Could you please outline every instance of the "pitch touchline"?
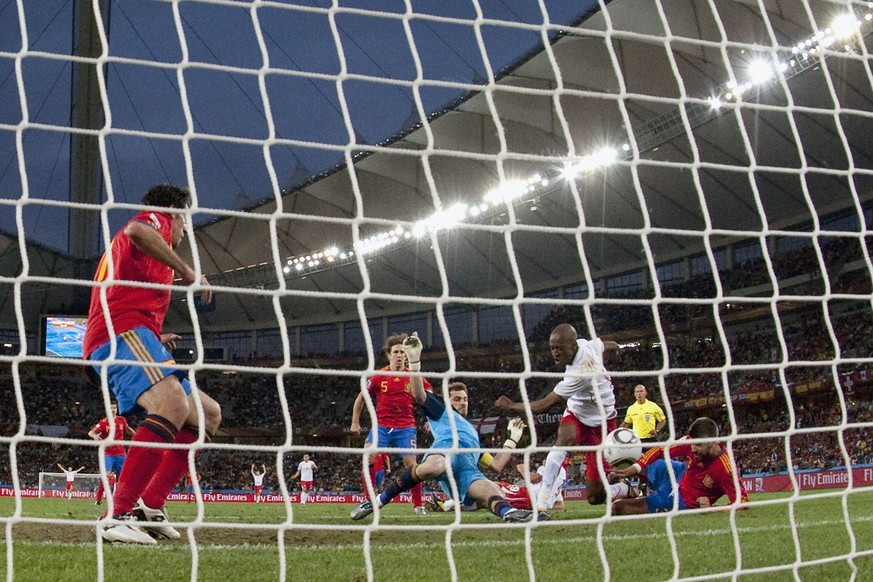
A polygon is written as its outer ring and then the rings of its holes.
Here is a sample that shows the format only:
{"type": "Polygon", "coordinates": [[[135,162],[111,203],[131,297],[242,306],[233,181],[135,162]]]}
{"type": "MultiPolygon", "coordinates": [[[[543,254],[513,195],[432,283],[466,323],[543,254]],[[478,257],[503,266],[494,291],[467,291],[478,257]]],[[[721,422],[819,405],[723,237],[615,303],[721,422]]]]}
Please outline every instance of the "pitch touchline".
{"type": "MultiPolygon", "coordinates": [[[[524,540],[481,541],[453,542],[453,547],[504,547],[524,544],[524,540]]],[[[273,548],[274,544],[245,544],[198,544],[198,551],[213,550],[273,548]]],[[[14,543],[27,546],[54,547],[94,547],[94,542],[62,542],[25,540],[14,543]]],[[[294,547],[290,546],[286,550],[298,552],[309,551],[362,550],[361,544],[340,544],[336,545],[294,547]]],[[[443,541],[382,545],[375,546],[380,550],[429,549],[444,546],[443,541]]],[[[539,540],[535,539],[532,544],[537,545],[588,542],[596,540],[596,536],[577,536],[557,539],[539,540]]],[[[712,529],[674,533],[674,537],[726,535],[732,531],[728,528],[712,529]]],[[[659,532],[648,534],[626,534],[602,536],[604,540],[639,540],[664,537],[659,532]]],[[[737,529],[738,533],[752,533],[789,529],[790,524],[780,525],[742,527],[737,529]]],[[[797,522],[795,527],[800,528],[830,526],[838,524],[845,524],[844,520],[827,520],[814,522],[797,522]]],[[[185,547],[178,545],[159,545],[148,548],[136,547],[136,551],[177,550],[185,547]]],[[[873,516],[852,518],[851,522],[873,522],[873,516]]],[[[110,544],[103,545],[117,547],[110,544]]],[[[470,532],[467,528],[464,533],[470,532]]]]}

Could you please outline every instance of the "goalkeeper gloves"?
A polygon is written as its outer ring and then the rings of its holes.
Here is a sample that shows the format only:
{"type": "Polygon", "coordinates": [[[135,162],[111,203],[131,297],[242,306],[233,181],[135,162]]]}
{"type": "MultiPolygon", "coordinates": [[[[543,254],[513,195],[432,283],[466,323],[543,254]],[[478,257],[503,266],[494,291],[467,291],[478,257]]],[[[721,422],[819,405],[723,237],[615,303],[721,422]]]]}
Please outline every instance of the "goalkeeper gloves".
{"type": "Polygon", "coordinates": [[[523,434],[523,432],[526,426],[520,418],[517,417],[510,420],[508,424],[508,429],[509,435],[503,445],[504,448],[516,448],[523,434]]]}
{"type": "Polygon", "coordinates": [[[422,344],[416,332],[413,332],[411,336],[408,337],[403,341],[402,346],[408,362],[409,371],[420,371],[421,368],[420,359],[422,348],[422,344]]]}

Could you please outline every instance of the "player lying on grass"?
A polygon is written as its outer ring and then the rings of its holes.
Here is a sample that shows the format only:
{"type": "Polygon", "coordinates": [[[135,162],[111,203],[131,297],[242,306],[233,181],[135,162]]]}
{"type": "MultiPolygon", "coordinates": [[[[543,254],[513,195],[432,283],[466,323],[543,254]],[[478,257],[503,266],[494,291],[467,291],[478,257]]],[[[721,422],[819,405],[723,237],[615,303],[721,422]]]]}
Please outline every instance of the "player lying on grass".
{"type": "MultiPolygon", "coordinates": [[[[470,499],[482,504],[506,522],[526,522],[532,519],[532,511],[514,509],[502,494],[499,488],[481,472],[480,467],[489,468],[499,472],[508,461],[517,442],[510,437],[503,446],[511,451],[499,453],[496,457],[476,452],[447,454],[435,452],[428,453],[421,464],[417,464],[391,479],[385,489],[376,499],[377,506],[381,507],[389,503],[401,493],[425,481],[435,480],[447,495],[451,496],[451,485],[447,469],[450,465],[460,499],[470,499]]],[[[431,449],[453,448],[453,432],[457,434],[458,448],[463,449],[481,449],[478,432],[465,417],[468,410],[468,400],[467,387],[459,381],[448,386],[451,408],[446,407],[442,398],[425,391],[420,377],[412,376],[410,382],[416,402],[424,407],[434,441],[431,449]]],[[[402,343],[409,362],[409,370],[415,372],[420,370],[421,343],[416,332],[402,343]]],[[[350,513],[353,520],[361,520],[373,511],[373,503],[369,500],[362,503],[350,513]]],[[[523,425],[516,423],[517,435],[520,438],[523,425]]],[[[548,514],[540,513],[539,520],[548,519],[548,514]]]]}
{"type": "MultiPolygon", "coordinates": [[[[676,505],[679,510],[712,507],[719,498],[726,494],[731,505],[749,501],[741,480],[734,478],[735,471],[729,453],[721,443],[709,441],[700,443],[694,442],[689,443],[681,442],[669,447],[669,460],[665,458],[664,447],[655,447],[645,452],[638,462],[624,469],[613,469],[618,478],[627,478],[641,473],[645,469],[649,493],[646,497],[617,500],[612,506],[612,515],[642,514],[669,511],[676,505]],[[679,495],[676,499],[675,490],[669,474],[671,467],[678,487],[679,495]]],[[[704,416],[692,422],[687,435],[692,439],[712,439],[718,437],[718,427],[714,421],[704,416]]]]}
{"type": "MultiPolygon", "coordinates": [[[[516,469],[522,478],[515,483],[498,482],[497,486],[513,508],[529,510],[533,508],[532,502],[537,500],[542,483],[545,466],[541,464],[535,472],[530,474],[530,487],[526,486],[525,477],[528,472],[526,464],[517,464],[516,469]]],[[[567,476],[566,467],[569,459],[566,459],[553,485],[553,492],[547,503],[547,510],[563,511],[565,507],[562,492],[567,476]]],[[[448,512],[454,510],[455,505],[453,499],[449,499],[435,501],[434,506],[438,509],[448,512]]],[[[485,507],[470,499],[465,499],[460,511],[474,511],[485,507]]],[[[517,422],[519,426],[518,431],[519,438],[525,425],[517,418],[510,421],[510,439],[517,440],[513,432],[513,423],[517,422]]]]}

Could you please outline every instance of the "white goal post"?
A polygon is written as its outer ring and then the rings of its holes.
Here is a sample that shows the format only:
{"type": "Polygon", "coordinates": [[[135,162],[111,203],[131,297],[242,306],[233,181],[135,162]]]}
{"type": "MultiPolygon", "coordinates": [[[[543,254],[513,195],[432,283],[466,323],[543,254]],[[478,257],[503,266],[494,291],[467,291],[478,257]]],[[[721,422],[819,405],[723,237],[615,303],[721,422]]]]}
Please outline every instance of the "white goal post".
{"type": "MultiPolygon", "coordinates": [[[[58,498],[67,496],[66,483],[66,477],[64,473],[50,472],[39,472],[38,495],[41,498],[58,498]]],[[[81,472],[76,474],[73,485],[71,496],[75,498],[86,498],[93,497],[99,486],[101,478],[99,474],[81,472]]]]}

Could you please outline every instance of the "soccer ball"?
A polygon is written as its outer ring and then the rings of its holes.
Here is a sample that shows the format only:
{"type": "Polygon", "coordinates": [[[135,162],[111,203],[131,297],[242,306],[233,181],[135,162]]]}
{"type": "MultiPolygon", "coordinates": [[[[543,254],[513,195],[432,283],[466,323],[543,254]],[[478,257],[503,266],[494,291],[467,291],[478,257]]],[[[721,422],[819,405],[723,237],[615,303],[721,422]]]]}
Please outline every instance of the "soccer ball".
{"type": "Polygon", "coordinates": [[[628,467],[636,462],[642,455],[642,444],[638,436],[631,430],[627,428],[619,428],[607,434],[604,444],[603,454],[606,461],[615,468],[620,469],[628,467]]]}

